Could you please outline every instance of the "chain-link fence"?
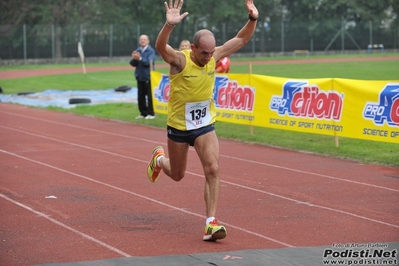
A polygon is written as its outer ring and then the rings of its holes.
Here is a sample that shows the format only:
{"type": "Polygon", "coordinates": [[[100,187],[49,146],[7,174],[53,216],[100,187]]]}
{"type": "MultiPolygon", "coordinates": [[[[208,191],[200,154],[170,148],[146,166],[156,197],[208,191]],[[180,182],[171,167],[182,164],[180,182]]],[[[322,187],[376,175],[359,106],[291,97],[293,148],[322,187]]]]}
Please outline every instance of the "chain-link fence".
{"type": "MultiPolygon", "coordinates": [[[[83,24],[81,25],[28,25],[18,26],[0,25],[0,59],[4,60],[13,59],[52,59],[77,57],[77,43],[81,41],[86,57],[108,57],[129,56],[133,49],[137,48],[139,36],[144,33],[149,36],[153,45],[162,24],[118,25],[99,25],[83,24]]],[[[322,51],[376,50],[380,51],[390,49],[399,49],[399,25],[383,25],[379,22],[366,22],[362,24],[356,24],[352,22],[338,21],[315,22],[312,24],[283,22],[258,24],[257,29],[251,41],[238,52],[245,54],[270,53],[284,53],[296,50],[303,50],[311,52],[322,51]]],[[[215,25],[209,25],[205,22],[198,24],[191,24],[184,20],[172,33],[169,44],[177,48],[181,40],[190,39],[196,31],[203,28],[209,29],[214,32],[218,45],[235,36],[245,22],[215,25]]]]}

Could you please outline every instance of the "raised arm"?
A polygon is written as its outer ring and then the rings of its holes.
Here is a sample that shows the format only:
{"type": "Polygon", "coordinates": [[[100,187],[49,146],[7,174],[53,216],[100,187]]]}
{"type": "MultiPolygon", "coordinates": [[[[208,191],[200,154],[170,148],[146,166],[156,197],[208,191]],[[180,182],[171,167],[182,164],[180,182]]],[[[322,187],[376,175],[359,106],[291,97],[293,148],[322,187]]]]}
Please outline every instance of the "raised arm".
{"type": "Polygon", "coordinates": [[[251,38],[256,28],[258,18],[259,14],[257,9],[252,0],[245,0],[245,5],[247,9],[248,13],[248,20],[244,27],[239,31],[235,37],[229,40],[221,46],[216,47],[214,55],[215,60],[217,61],[222,58],[230,55],[239,50],[247,44],[251,38]]]}
{"type": "Polygon", "coordinates": [[[155,46],[158,51],[161,55],[164,61],[172,65],[178,65],[180,58],[179,53],[171,47],[168,43],[169,38],[172,31],[174,27],[184,19],[188,15],[188,11],[180,15],[180,11],[183,5],[184,0],[175,0],[173,4],[173,0],[169,0],[169,6],[166,1],[164,4],[166,12],[166,21],[163,27],[159,33],[156,41],[155,46]]]}

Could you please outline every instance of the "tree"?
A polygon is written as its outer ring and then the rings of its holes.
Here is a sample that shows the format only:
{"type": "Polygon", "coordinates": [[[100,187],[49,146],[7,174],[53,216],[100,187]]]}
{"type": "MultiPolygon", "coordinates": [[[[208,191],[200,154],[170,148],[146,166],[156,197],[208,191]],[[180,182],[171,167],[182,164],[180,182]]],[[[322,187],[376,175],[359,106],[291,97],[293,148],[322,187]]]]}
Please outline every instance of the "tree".
{"type": "Polygon", "coordinates": [[[395,0],[389,0],[385,1],[377,0],[337,0],[333,1],[321,0],[283,0],[283,5],[287,7],[288,13],[287,21],[293,23],[293,27],[295,28],[295,32],[301,32],[309,38],[315,38],[324,43],[330,39],[340,30],[343,22],[347,30],[351,30],[357,36],[363,36],[367,32],[365,28],[369,21],[380,21],[386,18],[386,11],[389,7],[387,1],[395,2],[395,0]]]}
{"type": "MultiPolygon", "coordinates": [[[[106,48],[111,29],[116,40],[120,41],[119,45],[130,45],[138,40],[139,34],[147,34],[154,41],[165,20],[164,0],[0,0],[0,48],[12,46],[22,48],[22,26],[27,25],[27,36],[29,43],[39,50],[55,43],[56,58],[75,53],[77,41],[86,40],[96,47],[100,44],[106,48]],[[48,28],[54,29],[54,36],[48,28]]],[[[371,21],[376,35],[391,35],[398,46],[399,0],[323,0],[254,0],[260,14],[257,29],[254,36],[258,51],[277,51],[284,36],[287,40],[287,46],[300,48],[309,46],[309,40],[313,40],[318,50],[323,49],[341,28],[343,21],[347,31],[353,33],[357,42],[359,37],[367,38],[369,25],[371,21]]],[[[244,23],[247,16],[244,5],[244,0],[230,1],[200,0],[202,1],[185,0],[182,12],[189,11],[189,15],[175,30],[171,37],[170,43],[176,47],[182,39],[190,39],[196,30],[204,27],[214,31],[218,45],[234,36],[244,23]]]]}

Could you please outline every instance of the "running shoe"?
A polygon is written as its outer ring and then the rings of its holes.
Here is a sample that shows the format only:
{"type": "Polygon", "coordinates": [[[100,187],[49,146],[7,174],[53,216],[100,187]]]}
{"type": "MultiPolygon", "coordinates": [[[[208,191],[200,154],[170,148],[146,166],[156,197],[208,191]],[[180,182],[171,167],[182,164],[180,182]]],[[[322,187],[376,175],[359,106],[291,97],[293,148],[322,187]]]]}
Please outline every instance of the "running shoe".
{"type": "Polygon", "coordinates": [[[214,219],[213,221],[208,224],[205,228],[205,231],[203,239],[205,241],[211,241],[213,242],[219,239],[222,239],[226,237],[227,233],[225,226],[219,225],[217,219],[214,219]]]}
{"type": "Polygon", "coordinates": [[[161,172],[162,168],[159,166],[157,166],[157,159],[159,156],[163,156],[165,155],[164,150],[162,146],[159,146],[155,147],[152,153],[152,157],[147,167],[147,173],[148,177],[151,182],[155,182],[158,178],[161,172]]]}

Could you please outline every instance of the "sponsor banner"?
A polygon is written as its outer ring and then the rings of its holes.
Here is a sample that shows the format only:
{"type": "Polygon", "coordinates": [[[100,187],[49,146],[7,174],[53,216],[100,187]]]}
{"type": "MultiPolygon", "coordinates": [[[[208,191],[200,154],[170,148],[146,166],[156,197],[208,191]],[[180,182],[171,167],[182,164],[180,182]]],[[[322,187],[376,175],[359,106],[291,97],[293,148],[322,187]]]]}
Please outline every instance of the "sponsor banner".
{"type": "Polygon", "coordinates": [[[259,125],[266,127],[312,133],[331,135],[339,135],[345,130],[345,126],[341,123],[343,103],[343,94],[332,90],[332,84],[331,79],[316,79],[302,80],[261,76],[256,76],[252,78],[257,86],[257,98],[260,94],[262,104],[257,109],[263,115],[259,125]]]}
{"type": "Polygon", "coordinates": [[[153,100],[153,104],[154,112],[157,113],[167,114],[168,112],[168,105],[170,86],[170,80],[169,75],[154,71],[151,71],[150,76],[151,74],[151,81],[153,100]]]}
{"type": "Polygon", "coordinates": [[[334,88],[338,91],[345,91],[345,103],[343,121],[347,125],[346,131],[344,136],[362,139],[399,143],[399,81],[380,81],[360,80],[334,79],[334,88]]]}
{"type": "MultiPolygon", "coordinates": [[[[225,74],[216,76],[213,98],[217,108],[217,120],[225,122],[272,128],[344,137],[399,143],[399,81],[370,81],[326,78],[322,79],[294,79],[248,74],[225,74]]],[[[169,76],[158,72],[151,72],[151,79],[155,112],[167,114],[167,105],[170,87],[169,76]]]]}
{"type": "Polygon", "coordinates": [[[261,120],[261,113],[255,110],[256,102],[257,101],[262,99],[262,97],[257,98],[256,86],[250,85],[252,81],[250,79],[253,75],[241,74],[228,74],[224,75],[216,75],[214,94],[214,100],[217,110],[217,121],[220,121],[240,124],[255,125],[255,120],[261,120]]]}

